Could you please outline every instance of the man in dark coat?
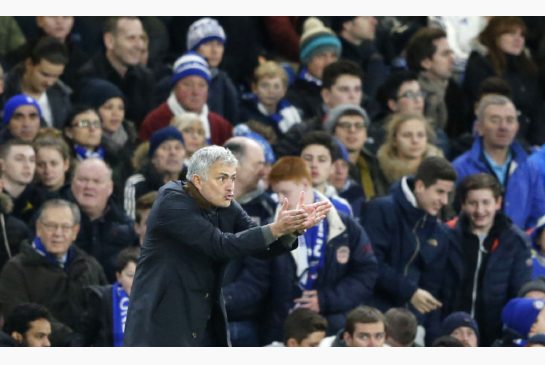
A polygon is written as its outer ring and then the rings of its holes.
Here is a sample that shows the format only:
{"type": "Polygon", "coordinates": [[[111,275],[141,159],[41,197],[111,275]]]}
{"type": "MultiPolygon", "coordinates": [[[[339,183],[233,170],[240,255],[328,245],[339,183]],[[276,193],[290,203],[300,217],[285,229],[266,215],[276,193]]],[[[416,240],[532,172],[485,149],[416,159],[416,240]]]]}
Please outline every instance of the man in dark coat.
{"type": "Polygon", "coordinates": [[[414,177],[404,177],[392,186],[390,195],[372,200],[368,203],[362,217],[362,222],[371,240],[379,265],[379,273],[373,298],[375,307],[385,311],[392,307],[409,306],[426,330],[427,342],[433,340],[440,323],[440,314],[438,310],[442,304],[438,299],[441,282],[446,265],[448,242],[447,232],[437,218],[440,211],[448,202],[448,194],[453,190],[456,173],[448,161],[440,157],[428,157],[422,161],[414,177]]]}
{"type": "Polygon", "coordinates": [[[25,302],[33,302],[44,305],[52,314],[52,328],[51,345],[56,346],[64,346],[70,344],[74,327],[83,311],[84,288],[89,285],[106,285],[106,278],[99,263],[73,244],[80,227],[80,214],[76,205],[63,200],[50,200],[43,204],[36,223],[36,237],[30,242],[23,242],[20,253],[7,262],[0,275],[0,312],[7,318],[18,304],[25,302]]]}
{"type": "Polygon", "coordinates": [[[126,346],[226,346],[230,344],[221,285],[223,273],[228,260],[248,254],[275,254],[294,248],[295,235],[320,222],[331,208],[329,202],[307,205],[301,202],[296,209],[287,210],[288,202],[286,198],[275,221],[267,226],[257,226],[233,198],[237,161],[230,151],[222,147],[210,146],[198,150],[190,159],[188,171],[189,182],[173,181],[162,187],[148,218],[147,234],[137,266],[127,318],[124,341],[126,346]]]}
{"type": "Polygon", "coordinates": [[[462,213],[452,230],[452,238],[449,248],[448,282],[442,286],[449,298],[445,297],[443,313],[447,314],[452,311],[465,311],[475,318],[481,331],[480,346],[489,346],[496,339],[501,337],[501,311],[510,299],[516,297],[522,286],[531,278],[532,262],[530,258],[530,244],[525,234],[513,224],[507,216],[501,212],[502,199],[501,186],[495,178],[488,174],[481,173],[468,176],[462,182],[459,189],[462,206],[462,213]]]}

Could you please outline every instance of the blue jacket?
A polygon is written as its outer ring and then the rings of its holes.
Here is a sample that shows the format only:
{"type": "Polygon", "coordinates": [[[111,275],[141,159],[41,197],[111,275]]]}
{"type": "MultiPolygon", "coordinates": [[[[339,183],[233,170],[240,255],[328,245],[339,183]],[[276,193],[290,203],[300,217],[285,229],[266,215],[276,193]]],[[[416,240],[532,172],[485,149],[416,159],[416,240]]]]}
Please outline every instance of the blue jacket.
{"type": "Polygon", "coordinates": [[[516,297],[522,285],[531,279],[532,263],[530,257],[530,244],[527,236],[506,217],[502,212],[496,214],[494,224],[483,243],[483,248],[479,250],[479,238],[470,232],[468,219],[463,215],[450,231],[450,243],[448,257],[448,268],[444,286],[443,312],[445,316],[454,311],[464,310],[470,313],[474,307],[473,315],[479,326],[481,338],[480,345],[489,346],[493,341],[501,336],[501,312],[506,303],[512,298],[516,297]],[[477,284],[475,289],[475,279],[477,284]]]}
{"type": "MultiPolygon", "coordinates": [[[[544,185],[539,172],[527,162],[527,154],[519,144],[515,142],[512,146],[513,159],[509,168],[508,176],[504,187],[504,191],[503,211],[516,225],[523,229],[531,228],[535,226],[540,218],[545,215],[545,194],[544,185]]],[[[457,184],[462,181],[466,176],[478,173],[488,173],[495,176],[488,164],[484,156],[482,142],[482,138],[478,138],[474,142],[471,150],[458,157],[453,164],[458,176],[457,184]]]]}

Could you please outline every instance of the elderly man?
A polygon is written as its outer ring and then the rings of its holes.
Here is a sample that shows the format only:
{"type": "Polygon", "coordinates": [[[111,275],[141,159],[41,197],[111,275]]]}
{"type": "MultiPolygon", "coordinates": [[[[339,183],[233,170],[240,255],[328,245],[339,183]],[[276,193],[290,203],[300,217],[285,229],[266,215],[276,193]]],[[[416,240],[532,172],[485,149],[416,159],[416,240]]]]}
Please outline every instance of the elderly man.
{"type": "Polygon", "coordinates": [[[19,94],[10,98],[6,103],[4,107],[3,120],[3,128],[0,134],[0,143],[4,143],[9,140],[14,138],[18,138],[24,141],[31,142],[34,140],[40,128],[40,119],[42,115],[41,109],[36,100],[29,96],[23,94],[19,94]]]}
{"type": "Polygon", "coordinates": [[[133,227],[133,222],[111,198],[113,189],[112,170],[105,162],[97,158],[90,158],[80,162],[75,171],[71,186],[71,192],[82,213],[81,229],[76,240],[76,244],[97,259],[103,267],[109,282],[113,282],[115,278],[115,258],[123,248],[137,244],[138,239],[133,227]]]}
{"type": "Polygon", "coordinates": [[[526,229],[534,227],[545,214],[545,195],[544,186],[539,170],[527,162],[527,155],[521,145],[515,141],[519,126],[516,109],[511,100],[504,96],[496,95],[487,95],[480,100],[477,109],[477,118],[476,127],[480,137],[476,138],[470,150],[454,160],[453,165],[457,173],[457,183],[461,182],[466,176],[482,172],[491,174],[498,180],[503,189],[503,195],[502,210],[520,229],[526,229]]]}
{"type": "Polygon", "coordinates": [[[222,145],[232,134],[232,125],[225,119],[218,114],[209,111],[207,103],[209,84],[211,80],[211,73],[206,60],[196,52],[187,52],[176,60],[171,78],[171,93],[167,100],[149,113],[144,120],[139,129],[139,136],[141,140],[148,140],[153,132],[170,124],[172,117],[182,115],[189,112],[196,113],[202,122],[207,140],[213,144],[222,145]]]}
{"type": "Polygon", "coordinates": [[[217,145],[199,149],[190,159],[186,184],[180,181],[170,182],[161,188],[148,220],[147,234],[137,267],[132,292],[125,332],[125,346],[226,346],[230,344],[226,320],[225,309],[221,288],[221,282],[226,262],[230,259],[249,254],[276,254],[294,248],[295,236],[321,221],[330,208],[329,202],[307,205],[300,200],[296,209],[287,209],[289,202],[285,199],[275,221],[265,226],[257,226],[238,204],[233,201],[237,161],[229,150],[217,145]]]}
{"type": "Polygon", "coordinates": [[[86,285],[102,285],[107,282],[103,271],[98,262],[73,244],[80,227],[80,215],[77,206],[64,200],[55,199],[46,202],[42,207],[36,222],[36,236],[32,242],[24,242],[20,253],[7,262],[0,276],[0,311],[7,317],[18,304],[25,302],[34,302],[44,305],[50,312],[52,316],[52,332],[51,342],[53,346],[67,345],[70,340],[72,329],[76,324],[83,310],[83,290],[86,285]]]}

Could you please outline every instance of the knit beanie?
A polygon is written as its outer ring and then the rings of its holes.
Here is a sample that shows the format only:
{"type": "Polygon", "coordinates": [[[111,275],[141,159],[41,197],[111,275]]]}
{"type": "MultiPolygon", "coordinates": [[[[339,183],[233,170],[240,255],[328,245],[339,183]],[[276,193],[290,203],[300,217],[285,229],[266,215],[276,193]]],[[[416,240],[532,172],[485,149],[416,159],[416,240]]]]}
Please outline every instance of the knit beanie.
{"type": "Polygon", "coordinates": [[[441,325],[441,336],[451,335],[453,331],[460,327],[468,327],[472,329],[475,333],[478,340],[479,336],[479,330],[478,325],[468,312],[458,311],[459,312],[454,312],[447,316],[443,321],[441,325]]]}
{"type": "Polygon", "coordinates": [[[207,42],[214,40],[220,41],[223,44],[226,40],[226,36],[224,30],[217,20],[207,17],[194,21],[189,28],[187,35],[187,50],[195,50],[201,45],[207,42]]]}
{"type": "Polygon", "coordinates": [[[505,327],[517,333],[522,338],[526,339],[531,328],[538,316],[540,312],[545,306],[545,301],[536,299],[522,298],[514,298],[507,303],[502,312],[502,321],[505,327]]]}
{"type": "Polygon", "coordinates": [[[524,284],[519,291],[518,295],[516,296],[520,297],[524,297],[528,292],[535,291],[543,292],[545,295],[545,278],[541,277],[534,280],[532,280],[524,284]]]}
{"type": "Polygon", "coordinates": [[[342,160],[349,162],[349,154],[347,149],[341,141],[335,137],[333,138],[337,148],[336,151],[332,157],[333,157],[333,161],[342,160]]]}
{"type": "Polygon", "coordinates": [[[126,105],[126,99],[124,94],[115,84],[103,79],[94,79],[91,79],[86,82],[81,89],[79,97],[79,102],[83,104],[92,106],[96,109],[100,108],[104,104],[110,99],[118,97],[122,99],[126,105]]]}
{"type": "Polygon", "coordinates": [[[370,121],[369,117],[367,113],[364,109],[359,106],[350,104],[342,104],[335,107],[328,112],[325,120],[323,124],[323,129],[332,134],[338,121],[342,116],[349,113],[352,114],[361,115],[364,120],[366,127],[369,127],[370,121]]]}
{"type": "Polygon", "coordinates": [[[171,77],[171,85],[174,86],[179,80],[189,76],[199,76],[203,78],[209,83],[211,79],[211,74],[206,60],[202,56],[195,52],[189,51],[177,59],[173,67],[173,73],[171,77]]]}
{"type": "Polygon", "coordinates": [[[18,108],[22,106],[29,105],[33,106],[37,109],[40,119],[42,116],[41,109],[37,101],[33,98],[24,94],[17,94],[9,99],[4,106],[3,115],[3,123],[7,125],[10,121],[14,113],[18,108]]]}
{"type": "Polygon", "coordinates": [[[179,130],[172,126],[168,126],[158,130],[153,133],[150,139],[149,144],[149,148],[148,155],[151,159],[155,152],[163,142],[174,139],[180,141],[183,145],[184,143],[183,137],[179,130]]]}
{"type": "Polygon", "coordinates": [[[324,26],[324,24],[318,18],[312,17],[306,20],[303,26],[303,32],[300,39],[300,62],[305,65],[308,64],[312,57],[316,55],[316,54],[325,50],[331,50],[340,56],[341,50],[341,44],[339,39],[331,29],[324,26]]]}

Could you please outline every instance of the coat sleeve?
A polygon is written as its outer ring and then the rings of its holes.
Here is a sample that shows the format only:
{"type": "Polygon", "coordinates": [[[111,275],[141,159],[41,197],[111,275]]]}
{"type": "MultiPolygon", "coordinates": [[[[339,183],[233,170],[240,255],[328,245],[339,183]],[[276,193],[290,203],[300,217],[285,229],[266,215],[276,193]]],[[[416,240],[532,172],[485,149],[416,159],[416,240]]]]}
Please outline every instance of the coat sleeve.
{"type": "Polygon", "coordinates": [[[545,219],[545,186],[541,176],[539,172],[531,165],[526,167],[530,170],[531,178],[530,189],[534,192],[530,196],[531,211],[530,215],[525,223],[526,227],[520,227],[526,229],[534,227],[540,222],[538,221],[545,219]]]}
{"type": "Polygon", "coordinates": [[[366,302],[372,295],[378,272],[377,262],[371,244],[367,235],[363,229],[350,219],[343,220],[349,230],[350,248],[349,268],[345,276],[332,287],[327,287],[318,291],[320,309],[322,313],[330,314],[348,311],[366,302]]]}
{"type": "Polygon", "coordinates": [[[520,289],[525,283],[531,280],[532,270],[532,266],[530,244],[527,239],[520,237],[520,239],[512,243],[516,244],[514,252],[514,263],[509,276],[509,280],[508,293],[510,299],[517,296],[520,289]]]}
{"type": "Polygon", "coordinates": [[[274,242],[274,238],[264,236],[264,228],[256,226],[241,208],[236,209],[238,215],[235,219],[234,229],[236,233],[223,232],[217,227],[203,214],[193,207],[180,202],[178,193],[166,191],[162,199],[161,204],[158,208],[157,220],[155,229],[159,230],[171,240],[189,248],[199,251],[215,260],[226,260],[267,250],[269,245],[274,242]]]}
{"type": "Polygon", "coordinates": [[[5,319],[17,305],[21,303],[33,301],[26,289],[27,286],[24,279],[24,276],[20,269],[12,259],[6,263],[0,276],[0,311],[4,316],[5,319]]]}
{"type": "Polygon", "coordinates": [[[363,215],[363,225],[368,234],[371,241],[376,258],[378,262],[378,276],[376,284],[376,288],[388,294],[396,302],[401,305],[409,301],[412,296],[419,287],[395,270],[390,261],[392,247],[392,243],[399,239],[395,235],[400,228],[391,217],[395,213],[393,207],[381,199],[369,202],[367,208],[368,214],[363,215]]]}

